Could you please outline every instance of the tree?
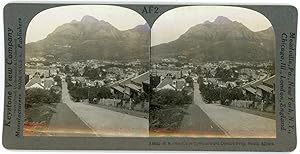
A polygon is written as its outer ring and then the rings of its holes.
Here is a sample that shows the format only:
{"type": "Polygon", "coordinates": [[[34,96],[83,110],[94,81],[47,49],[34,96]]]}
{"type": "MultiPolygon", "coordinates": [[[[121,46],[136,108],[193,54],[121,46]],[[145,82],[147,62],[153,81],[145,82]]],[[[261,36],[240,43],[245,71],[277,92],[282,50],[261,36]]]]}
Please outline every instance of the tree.
{"type": "Polygon", "coordinates": [[[69,65],[65,65],[64,70],[65,73],[71,73],[71,69],[70,69],[69,65]]]}
{"type": "Polygon", "coordinates": [[[75,89],[69,91],[70,95],[74,98],[76,102],[79,102],[81,97],[81,93],[79,88],[75,88],[75,89]]]}
{"type": "Polygon", "coordinates": [[[154,94],[152,99],[151,101],[151,105],[158,106],[163,108],[169,106],[181,105],[188,104],[192,103],[192,96],[188,95],[187,94],[185,91],[178,91],[167,89],[162,89],[154,94]]]}
{"type": "Polygon", "coordinates": [[[30,88],[32,89],[27,89],[25,92],[25,108],[28,108],[38,106],[45,104],[47,104],[58,103],[60,98],[57,94],[50,92],[50,91],[38,88],[30,88]]]}
{"type": "Polygon", "coordinates": [[[65,79],[65,80],[67,83],[72,81],[70,80],[72,79],[70,75],[67,75],[65,79]]]}
{"type": "Polygon", "coordinates": [[[100,72],[98,68],[94,68],[86,67],[85,66],[83,76],[87,77],[92,80],[96,80],[101,78],[99,76],[100,72]]]}
{"type": "MultiPolygon", "coordinates": [[[[203,98],[208,102],[206,103],[211,103],[213,101],[217,101],[221,99],[221,94],[222,88],[219,87],[209,83],[210,84],[204,85],[206,84],[200,84],[199,86],[199,90],[201,91],[203,98]]],[[[198,79],[198,80],[200,83],[202,79],[198,79]]]]}
{"type": "Polygon", "coordinates": [[[76,102],[80,101],[82,99],[86,99],[88,96],[88,89],[86,88],[78,87],[73,88],[75,89],[69,90],[70,95],[74,98],[76,102]]]}
{"type": "Polygon", "coordinates": [[[73,76],[80,77],[81,75],[78,70],[77,68],[73,73],[73,76]]]}
{"type": "Polygon", "coordinates": [[[70,81],[68,82],[67,83],[67,89],[70,90],[74,90],[72,89],[76,88],[74,84],[70,81]]]}
{"type": "Polygon", "coordinates": [[[106,99],[111,97],[112,94],[111,93],[110,89],[107,87],[103,87],[105,86],[101,87],[98,89],[98,91],[97,98],[101,99],[102,98],[106,99]]]}
{"type": "Polygon", "coordinates": [[[62,87],[62,83],[61,79],[59,75],[56,75],[53,79],[57,84],[59,87],[62,87]]]}
{"type": "Polygon", "coordinates": [[[197,82],[199,85],[199,89],[201,92],[204,85],[204,80],[202,76],[198,76],[197,82]]]}
{"type": "Polygon", "coordinates": [[[240,88],[234,87],[236,88],[232,88],[230,92],[231,92],[231,98],[230,96],[231,100],[234,100],[243,99],[244,97],[242,90],[240,88]]]}
{"type": "Polygon", "coordinates": [[[225,69],[221,67],[218,67],[216,70],[215,78],[216,76],[216,78],[220,78],[220,80],[225,82],[227,81],[231,81],[236,80],[237,76],[238,78],[238,73],[235,72],[235,69],[225,69]]]}
{"type": "Polygon", "coordinates": [[[222,88],[221,95],[221,104],[224,105],[230,105],[233,100],[243,99],[244,97],[244,96],[241,89],[240,89],[236,87],[232,88],[233,87],[225,87],[227,88],[222,88]]]}
{"type": "Polygon", "coordinates": [[[193,70],[195,74],[196,73],[198,76],[202,75],[203,72],[202,71],[201,67],[199,66],[193,70]]]}
{"type": "Polygon", "coordinates": [[[99,88],[100,87],[96,86],[94,87],[90,87],[86,88],[88,89],[88,95],[89,103],[94,103],[94,99],[98,97],[97,96],[99,88]]]}
{"type": "Polygon", "coordinates": [[[176,67],[182,67],[184,65],[180,62],[176,62],[174,63],[176,67]]]}
{"type": "Polygon", "coordinates": [[[227,88],[221,88],[220,91],[220,103],[223,105],[227,105],[226,99],[227,100],[228,99],[229,91],[229,89],[227,88]]]}
{"type": "Polygon", "coordinates": [[[192,87],[195,85],[193,85],[194,81],[193,81],[192,77],[188,76],[187,78],[186,76],[185,82],[186,80],[186,84],[187,82],[191,88],[192,87]]]}

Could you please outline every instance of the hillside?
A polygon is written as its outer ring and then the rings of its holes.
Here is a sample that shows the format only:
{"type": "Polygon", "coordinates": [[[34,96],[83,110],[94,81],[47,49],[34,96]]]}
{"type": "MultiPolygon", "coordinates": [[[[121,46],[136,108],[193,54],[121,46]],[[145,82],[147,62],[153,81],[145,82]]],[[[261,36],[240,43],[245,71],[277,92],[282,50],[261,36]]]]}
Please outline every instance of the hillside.
{"type": "Polygon", "coordinates": [[[262,31],[254,32],[249,29],[241,23],[234,21],[232,21],[225,17],[219,16],[213,22],[207,21],[201,24],[199,24],[190,28],[176,40],[171,42],[162,44],[152,47],[151,52],[151,56],[153,61],[159,61],[164,58],[175,58],[179,56],[185,57],[189,60],[196,62],[211,61],[229,60],[236,61],[262,61],[273,60],[275,56],[275,35],[272,27],[262,31]]]}
{"type": "Polygon", "coordinates": [[[60,61],[68,60],[70,61],[92,59],[113,60],[133,60],[137,59],[148,60],[149,47],[150,41],[150,29],[148,25],[139,25],[132,29],[123,31],[119,30],[109,23],[105,21],[97,19],[91,16],[85,16],[79,21],[73,20],[72,22],[64,24],[58,27],[44,39],[39,41],[26,44],[26,58],[28,59],[34,57],[44,57],[48,55],[54,56],[55,60],[62,60],[60,61]]]}

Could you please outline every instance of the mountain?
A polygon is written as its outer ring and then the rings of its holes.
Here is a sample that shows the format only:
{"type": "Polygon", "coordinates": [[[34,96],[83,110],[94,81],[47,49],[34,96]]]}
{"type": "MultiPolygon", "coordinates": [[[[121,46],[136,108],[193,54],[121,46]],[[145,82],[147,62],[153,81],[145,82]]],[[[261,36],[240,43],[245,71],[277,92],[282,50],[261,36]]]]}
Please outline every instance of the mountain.
{"type": "Polygon", "coordinates": [[[122,31],[105,21],[97,19],[91,16],[85,16],[79,21],[74,20],[69,23],[64,24],[58,27],[44,39],[39,41],[26,44],[26,58],[28,59],[32,57],[44,57],[48,55],[54,56],[55,59],[72,61],[79,60],[95,59],[106,60],[124,60],[126,61],[139,59],[144,60],[148,60],[148,56],[150,43],[150,29],[148,24],[143,25],[139,25],[131,29],[122,31]]]}
{"type": "Polygon", "coordinates": [[[228,60],[237,61],[261,61],[274,60],[275,54],[275,35],[272,27],[262,31],[254,32],[249,29],[241,23],[234,21],[222,16],[218,16],[213,22],[207,21],[201,24],[196,25],[190,28],[176,40],[172,41],[168,43],[157,45],[151,48],[151,58],[155,61],[159,61],[164,58],[169,58],[186,57],[186,59],[191,59],[195,62],[212,61],[228,60]]]}

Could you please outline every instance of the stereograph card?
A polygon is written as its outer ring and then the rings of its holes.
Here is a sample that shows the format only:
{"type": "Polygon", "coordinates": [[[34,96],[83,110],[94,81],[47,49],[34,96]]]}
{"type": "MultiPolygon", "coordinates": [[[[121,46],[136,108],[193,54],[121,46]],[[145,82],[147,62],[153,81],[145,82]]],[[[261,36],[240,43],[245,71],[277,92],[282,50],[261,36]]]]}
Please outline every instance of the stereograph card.
{"type": "Polygon", "coordinates": [[[7,149],[98,149],[121,150],[197,150],[220,151],[293,151],[296,147],[295,92],[295,62],[297,30],[297,10],[294,6],[274,5],[176,5],[108,4],[56,4],[12,3],[5,6],[4,12],[5,64],[5,86],[3,144],[7,149]]]}

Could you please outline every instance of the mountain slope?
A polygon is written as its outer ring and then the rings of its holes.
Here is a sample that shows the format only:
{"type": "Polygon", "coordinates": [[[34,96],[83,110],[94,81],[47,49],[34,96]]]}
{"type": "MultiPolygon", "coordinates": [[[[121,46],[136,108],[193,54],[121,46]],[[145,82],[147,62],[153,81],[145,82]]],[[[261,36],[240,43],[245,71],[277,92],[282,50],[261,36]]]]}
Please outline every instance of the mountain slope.
{"type": "Polygon", "coordinates": [[[133,29],[122,31],[119,30],[106,21],[101,20],[101,21],[91,16],[85,16],[79,21],[73,20],[72,22],[64,24],[58,27],[44,39],[36,42],[26,44],[26,58],[37,57],[49,55],[53,55],[58,60],[72,60],[70,61],[79,60],[93,59],[114,60],[119,60],[148,59],[148,53],[150,41],[150,29],[148,25],[139,25],[133,29]]]}
{"type": "Polygon", "coordinates": [[[192,27],[186,32],[180,36],[177,40],[167,43],[162,44],[152,47],[151,52],[151,58],[155,61],[159,61],[163,58],[168,58],[170,57],[175,58],[179,56],[184,56],[191,60],[195,62],[208,61],[233,60],[234,61],[263,61],[270,60],[274,59],[275,55],[275,38],[273,29],[271,27],[266,30],[258,32],[254,32],[249,29],[241,23],[234,21],[232,21],[225,17],[219,16],[212,22],[207,21],[201,24],[192,27]]]}

